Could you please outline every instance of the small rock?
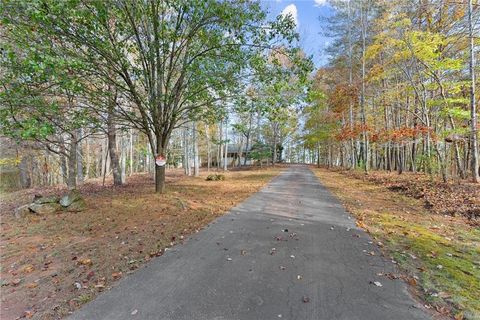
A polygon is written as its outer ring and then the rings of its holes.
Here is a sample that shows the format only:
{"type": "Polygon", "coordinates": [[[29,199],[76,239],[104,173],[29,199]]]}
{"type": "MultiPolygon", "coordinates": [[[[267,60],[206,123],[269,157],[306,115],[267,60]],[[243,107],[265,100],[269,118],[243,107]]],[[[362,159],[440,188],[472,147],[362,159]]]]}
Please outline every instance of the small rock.
{"type": "Polygon", "coordinates": [[[23,280],[24,279],[17,278],[15,279],[13,279],[10,284],[13,286],[18,286],[23,280]]]}
{"type": "Polygon", "coordinates": [[[30,210],[29,205],[30,204],[26,204],[26,205],[21,206],[17,208],[14,210],[14,214],[15,218],[20,219],[18,218],[23,218],[32,213],[34,213],[30,210]]]}
{"type": "Polygon", "coordinates": [[[304,295],[302,299],[303,303],[307,303],[311,301],[310,300],[309,297],[305,296],[304,295]]]}

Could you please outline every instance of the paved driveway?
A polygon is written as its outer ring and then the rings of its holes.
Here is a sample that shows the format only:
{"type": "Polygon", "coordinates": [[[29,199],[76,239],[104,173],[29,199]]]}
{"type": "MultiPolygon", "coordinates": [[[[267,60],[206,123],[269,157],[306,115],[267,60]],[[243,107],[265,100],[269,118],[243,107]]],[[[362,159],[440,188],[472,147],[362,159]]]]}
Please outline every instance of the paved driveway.
{"type": "Polygon", "coordinates": [[[405,283],[400,280],[390,280],[378,273],[395,272],[393,264],[380,256],[368,235],[356,227],[354,221],[335,198],[323,187],[315,176],[307,167],[293,166],[277,177],[261,191],[255,194],[188,240],[124,279],[110,291],[103,294],[72,315],[69,319],[109,319],[113,320],[132,319],[182,319],[186,320],[235,319],[302,319],[331,320],[335,319],[410,320],[431,318],[408,293],[405,283]],[[377,253],[373,256],[366,253],[372,251],[377,253]],[[382,286],[374,285],[377,280],[382,286]]]}

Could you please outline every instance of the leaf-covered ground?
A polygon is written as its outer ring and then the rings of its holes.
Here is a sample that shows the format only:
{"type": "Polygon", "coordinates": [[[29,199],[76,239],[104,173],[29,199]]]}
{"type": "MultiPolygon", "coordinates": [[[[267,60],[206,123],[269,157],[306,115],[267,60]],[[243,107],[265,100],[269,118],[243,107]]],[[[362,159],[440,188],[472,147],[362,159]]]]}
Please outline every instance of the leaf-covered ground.
{"type": "Polygon", "coordinates": [[[197,178],[182,176],[180,172],[169,174],[167,178],[167,192],[163,195],[154,194],[153,180],[148,175],[137,175],[129,178],[127,185],[120,187],[101,187],[101,181],[91,181],[79,188],[86,199],[89,209],[79,213],[65,213],[16,219],[12,217],[13,208],[32,200],[34,194],[60,194],[66,191],[60,187],[44,189],[33,189],[1,195],[1,303],[0,318],[5,320],[21,318],[42,319],[58,319],[94,298],[97,294],[107,289],[116,281],[156,256],[160,256],[169,247],[182,241],[187,235],[195,232],[263,186],[282,169],[269,169],[227,172],[225,181],[205,181],[206,173],[197,178]]]}
{"type": "Polygon", "coordinates": [[[445,186],[435,182],[429,187],[428,178],[419,176],[417,184],[408,182],[408,177],[396,177],[392,174],[382,173],[373,173],[367,177],[360,173],[330,171],[325,169],[315,169],[316,174],[327,187],[340,198],[347,208],[357,219],[357,224],[369,232],[383,249],[384,253],[400,266],[401,273],[384,275],[388,277],[402,277],[410,284],[412,289],[424,302],[428,308],[434,308],[439,312],[460,319],[480,319],[480,229],[477,223],[468,215],[452,213],[463,212],[465,200],[471,197],[478,200],[478,193],[473,192],[477,186],[468,185],[448,186],[455,190],[469,190],[462,194],[449,194],[445,186]],[[425,206],[427,199],[433,206],[425,206]],[[408,188],[392,187],[408,185],[408,188]],[[431,189],[440,185],[440,189],[431,189]],[[420,197],[418,192],[424,192],[420,197]]]}
{"type": "Polygon", "coordinates": [[[370,173],[366,175],[362,172],[353,170],[351,171],[342,171],[346,175],[372,182],[381,184],[391,190],[400,192],[408,196],[423,200],[425,207],[435,213],[455,216],[460,215],[469,219],[469,223],[480,226],[480,185],[464,181],[451,182],[445,183],[438,179],[434,179],[424,174],[404,173],[400,175],[394,172],[376,171],[370,173]]]}

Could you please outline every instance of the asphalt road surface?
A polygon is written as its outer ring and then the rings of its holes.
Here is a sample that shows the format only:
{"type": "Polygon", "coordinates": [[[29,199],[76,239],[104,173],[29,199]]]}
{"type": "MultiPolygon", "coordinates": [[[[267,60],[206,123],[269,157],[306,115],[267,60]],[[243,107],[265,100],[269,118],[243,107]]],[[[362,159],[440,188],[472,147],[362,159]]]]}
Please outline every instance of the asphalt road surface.
{"type": "Polygon", "coordinates": [[[71,316],[71,320],[124,319],[221,320],[307,319],[326,320],[343,319],[402,320],[431,319],[430,315],[408,294],[406,284],[401,280],[391,280],[381,274],[396,272],[394,264],[388,258],[383,258],[370,237],[356,226],[353,219],[307,167],[294,166],[282,173],[264,188],[196,234],[121,281],[112,289],[86,305],[71,316]]]}

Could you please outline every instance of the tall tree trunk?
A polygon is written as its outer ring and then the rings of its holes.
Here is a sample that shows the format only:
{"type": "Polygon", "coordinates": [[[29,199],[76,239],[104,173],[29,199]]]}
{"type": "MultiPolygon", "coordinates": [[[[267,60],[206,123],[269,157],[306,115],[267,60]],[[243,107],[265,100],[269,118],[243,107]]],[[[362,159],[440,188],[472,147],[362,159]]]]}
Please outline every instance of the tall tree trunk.
{"type": "MultiPolygon", "coordinates": [[[[351,5],[350,0],[347,0],[348,12],[347,10],[349,23],[348,26],[348,36],[349,58],[349,83],[350,91],[353,87],[353,48],[352,33],[351,28],[352,30],[351,15],[351,5]]],[[[353,136],[350,140],[351,156],[350,163],[351,161],[351,169],[355,169],[357,160],[356,157],[355,142],[353,136]]],[[[354,113],[352,100],[350,97],[349,102],[349,121],[350,129],[353,133],[354,123],[354,113]]]]}
{"type": "MultiPolygon", "coordinates": [[[[166,165],[157,165],[155,162],[155,189],[156,193],[164,193],[165,191],[166,165]]],[[[152,151],[155,157],[159,156],[166,157],[166,148],[170,137],[170,132],[163,136],[158,133],[156,133],[156,141],[155,149],[152,151]]],[[[152,141],[151,142],[152,145],[152,141]]]]}
{"type": "Polygon", "coordinates": [[[117,143],[116,140],[116,128],[114,120],[114,109],[116,102],[116,97],[111,101],[111,105],[109,107],[109,111],[107,117],[107,129],[108,147],[113,174],[114,185],[118,186],[122,184],[122,178],[121,171],[118,154],[116,148],[117,143]]]}
{"type": "Polygon", "coordinates": [[[130,130],[129,131],[129,169],[129,175],[131,176],[133,173],[134,154],[133,147],[133,129],[132,129],[130,130]]]}
{"type": "Polygon", "coordinates": [[[198,147],[197,130],[196,125],[196,121],[192,122],[192,126],[193,146],[193,150],[194,170],[194,176],[197,177],[199,176],[199,162],[198,147]]]}
{"type": "Polygon", "coordinates": [[[122,135],[120,139],[120,151],[121,153],[120,158],[121,178],[122,184],[124,184],[126,180],[126,169],[127,151],[126,144],[125,139],[126,139],[124,135],[122,135]]]}
{"type": "MultiPolygon", "coordinates": [[[[459,175],[462,179],[465,179],[465,173],[463,169],[461,160],[460,156],[460,152],[458,143],[455,139],[453,142],[454,150],[454,154],[455,160],[459,175]]],[[[452,130],[456,131],[455,130],[456,128],[455,123],[452,116],[450,115],[449,114],[449,119],[452,130]]]]}
{"type": "Polygon", "coordinates": [[[20,178],[20,183],[22,188],[30,188],[32,183],[31,178],[29,172],[29,168],[28,164],[29,162],[30,156],[23,156],[19,164],[20,178]]]}
{"type": "Polygon", "coordinates": [[[475,93],[475,86],[476,82],[475,75],[475,63],[474,40],[473,13],[473,7],[472,0],[468,0],[468,12],[469,34],[469,51],[470,55],[469,64],[470,78],[471,82],[470,87],[470,96],[471,126],[471,160],[472,180],[476,183],[480,183],[479,168],[478,140],[477,125],[476,102],[475,93]]]}
{"type": "Polygon", "coordinates": [[[86,141],[86,151],[85,149],[86,166],[85,177],[88,179],[90,176],[91,158],[90,155],[90,140],[87,136],[86,141]]]}
{"type": "Polygon", "coordinates": [[[82,138],[83,132],[81,128],[80,127],[77,131],[77,138],[79,142],[77,144],[77,183],[83,183],[84,179],[83,168],[83,153],[82,146],[80,142],[82,138]]]}
{"type": "Polygon", "coordinates": [[[68,171],[67,186],[69,190],[76,189],[77,185],[76,181],[77,155],[77,138],[76,134],[72,134],[71,139],[68,158],[68,171]]]}
{"type": "Polygon", "coordinates": [[[209,127],[206,123],[205,126],[206,137],[207,155],[207,171],[210,171],[211,163],[212,159],[211,150],[210,138],[209,127]]]}
{"type": "Polygon", "coordinates": [[[65,145],[65,141],[62,135],[59,136],[60,148],[60,154],[59,152],[61,170],[62,174],[63,181],[66,185],[67,184],[68,178],[67,159],[67,153],[65,145]]]}
{"type": "Polygon", "coordinates": [[[225,123],[225,148],[224,159],[223,170],[226,171],[227,171],[228,167],[227,168],[228,154],[228,118],[226,118],[225,123]]]}
{"type": "Polygon", "coordinates": [[[274,166],[277,160],[277,135],[275,126],[274,124],[273,137],[273,149],[272,162],[272,166],[274,166]]]}
{"type": "Polygon", "coordinates": [[[366,49],[366,38],[367,26],[366,21],[367,19],[363,2],[362,0],[361,7],[361,29],[362,47],[361,70],[361,102],[360,100],[362,127],[362,149],[363,153],[362,156],[364,163],[364,170],[367,174],[369,169],[368,144],[368,136],[366,126],[366,121],[365,98],[365,87],[366,49]]]}
{"type": "Polygon", "coordinates": [[[220,170],[223,159],[223,137],[223,121],[220,121],[219,132],[219,144],[218,161],[217,166],[218,170],[220,170]]]}
{"type": "Polygon", "coordinates": [[[100,176],[102,177],[106,175],[106,165],[108,154],[108,144],[107,139],[102,139],[101,151],[100,168],[100,176]]]}

